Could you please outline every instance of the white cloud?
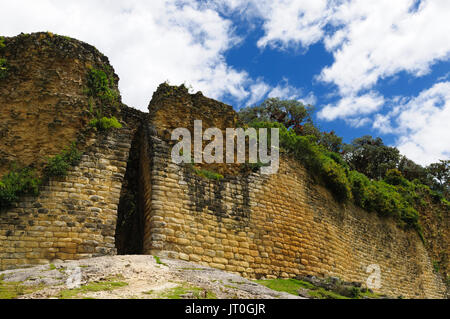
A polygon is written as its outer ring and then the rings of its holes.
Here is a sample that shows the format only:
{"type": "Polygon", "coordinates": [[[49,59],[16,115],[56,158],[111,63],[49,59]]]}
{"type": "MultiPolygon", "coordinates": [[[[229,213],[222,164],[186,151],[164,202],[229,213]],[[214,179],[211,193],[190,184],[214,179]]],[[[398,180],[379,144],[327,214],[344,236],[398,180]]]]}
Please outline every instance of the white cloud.
{"type": "Polygon", "coordinates": [[[375,117],[372,127],[377,130],[384,134],[394,133],[394,130],[391,125],[391,115],[389,114],[385,115],[381,114],[377,114],[375,117]]]}
{"type": "Polygon", "coordinates": [[[377,114],[373,127],[384,133],[393,133],[398,136],[396,144],[402,154],[423,165],[427,165],[440,159],[448,159],[450,155],[450,81],[438,83],[408,101],[401,100],[404,104],[397,105],[391,112],[386,115],[377,114]]]}
{"type": "MultiPolygon", "coordinates": [[[[251,1],[227,0],[228,8],[245,13],[250,12],[263,20],[264,35],[258,40],[258,46],[263,48],[268,46],[285,50],[289,48],[301,46],[305,48],[322,40],[327,50],[333,54],[334,62],[323,69],[317,78],[323,82],[336,85],[341,99],[334,105],[327,105],[319,115],[325,120],[333,120],[337,118],[345,118],[350,123],[358,123],[358,115],[367,115],[378,110],[382,106],[383,98],[372,88],[382,79],[395,76],[403,71],[417,77],[427,74],[434,63],[450,59],[450,0],[422,0],[417,8],[417,0],[378,0],[374,1],[360,0],[336,0],[302,1],[275,0],[271,1],[251,1]],[[249,10],[249,6],[253,6],[253,10],[249,10]]],[[[383,119],[375,118],[375,125],[381,129],[383,119]]]]}
{"type": "Polygon", "coordinates": [[[313,92],[309,92],[309,93],[305,95],[302,89],[291,86],[286,78],[270,91],[267,96],[269,98],[278,98],[288,100],[296,100],[300,101],[306,105],[310,104],[312,105],[316,103],[316,98],[313,92]]]}
{"type": "Polygon", "coordinates": [[[355,118],[347,119],[345,120],[348,125],[355,128],[359,128],[366,125],[371,122],[371,121],[372,120],[367,117],[360,118],[358,117],[359,118],[355,118]]]}
{"type": "Polygon", "coordinates": [[[295,1],[260,1],[255,5],[260,9],[260,13],[265,21],[263,27],[265,34],[256,44],[260,47],[268,46],[286,48],[290,46],[299,44],[306,47],[317,42],[323,37],[324,33],[323,27],[326,25],[328,13],[327,0],[317,0],[313,1],[305,0],[299,0],[295,1]]]}
{"type": "Polygon", "coordinates": [[[252,106],[262,101],[267,98],[279,98],[285,100],[296,100],[301,102],[306,105],[310,104],[313,105],[316,103],[316,98],[313,92],[309,92],[309,93],[305,95],[303,89],[295,87],[290,85],[287,79],[285,78],[279,83],[274,87],[273,87],[268,84],[260,77],[254,84],[250,85],[249,89],[250,93],[250,98],[244,104],[248,106],[252,106]]]}
{"type": "Polygon", "coordinates": [[[124,102],[132,106],[145,110],[152,95],[158,84],[167,80],[175,84],[186,83],[214,98],[219,98],[226,94],[231,95],[236,101],[241,101],[249,96],[247,88],[253,81],[246,72],[234,69],[226,63],[223,53],[238,41],[233,32],[233,27],[230,21],[221,17],[216,11],[201,6],[194,1],[174,1],[163,0],[141,1],[137,0],[125,1],[53,1],[49,0],[39,1],[30,1],[19,0],[2,3],[2,17],[0,21],[1,34],[12,36],[22,32],[48,31],[73,37],[92,44],[109,57],[121,79],[120,86],[124,102]]]}
{"type": "Polygon", "coordinates": [[[369,114],[379,110],[384,103],[384,98],[375,92],[370,92],[363,95],[357,96],[352,95],[344,97],[337,102],[337,104],[330,104],[325,106],[318,114],[319,118],[330,121],[340,118],[343,119],[363,114],[369,114]]]}
{"type": "Polygon", "coordinates": [[[266,96],[268,91],[270,90],[270,86],[260,79],[258,82],[250,86],[250,99],[245,103],[249,106],[253,106],[256,103],[260,101],[266,96]]]}
{"type": "Polygon", "coordinates": [[[431,64],[450,58],[450,2],[446,0],[434,0],[422,1],[417,11],[411,11],[411,7],[415,1],[409,0],[380,0],[374,1],[354,0],[345,2],[337,8],[330,21],[340,29],[325,38],[326,47],[333,53],[335,61],[331,66],[322,70],[320,79],[337,85],[342,95],[355,94],[362,90],[372,88],[379,80],[396,74],[401,71],[405,71],[415,76],[421,76],[429,73],[431,64]]]}

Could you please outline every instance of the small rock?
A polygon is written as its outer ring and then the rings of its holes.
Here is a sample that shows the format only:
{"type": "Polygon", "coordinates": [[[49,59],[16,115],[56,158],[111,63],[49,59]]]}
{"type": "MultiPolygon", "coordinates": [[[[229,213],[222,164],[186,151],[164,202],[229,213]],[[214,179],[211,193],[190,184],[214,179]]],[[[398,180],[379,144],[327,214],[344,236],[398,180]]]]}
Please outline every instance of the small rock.
{"type": "Polygon", "coordinates": [[[307,289],[301,288],[297,291],[299,296],[302,297],[307,298],[311,298],[311,296],[309,294],[307,289]]]}

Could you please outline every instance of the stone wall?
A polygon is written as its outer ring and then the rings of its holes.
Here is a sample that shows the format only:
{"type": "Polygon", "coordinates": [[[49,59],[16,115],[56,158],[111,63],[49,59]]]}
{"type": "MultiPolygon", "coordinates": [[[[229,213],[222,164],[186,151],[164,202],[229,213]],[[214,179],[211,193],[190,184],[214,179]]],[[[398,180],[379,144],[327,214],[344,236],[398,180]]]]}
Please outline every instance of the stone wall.
{"type": "MultiPolygon", "coordinates": [[[[172,87],[164,84],[154,93],[148,115],[120,104],[114,113],[126,128],[102,133],[85,128],[92,116],[85,90],[88,68],[110,68],[108,59],[91,46],[75,40],[44,33],[6,38],[7,50],[1,53],[7,58],[10,67],[7,79],[0,83],[0,176],[9,170],[10,164],[14,162],[41,170],[47,157],[57,154],[73,140],[81,141],[83,154],[81,164],[70,169],[68,177],[51,180],[43,186],[38,197],[22,198],[10,208],[0,212],[0,270],[50,262],[56,259],[76,259],[120,253],[140,253],[166,255],[241,274],[250,278],[293,277],[297,275],[337,276],[346,281],[365,282],[368,276],[367,265],[376,264],[381,268],[382,287],[378,291],[392,296],[444,298],[445,286],[439,275],[433,271],[433,260],[429,256],[448,255],[448,211],[434,216],[434,211],[423,211],[425,235],[431,249],[427,251],[416,232],[399,229],[393,219],[384,219],[351,205],[339,205],[327,190],[313,183],[303,167],[289,158],[283,158],[278,175],[263,176],[243,170],[240,165],[209,164],[201,167],[221,172],[226,178],[214,182],[195,175],[191,165],[176,165],[170,162],[170,132],[177,127],[192,128],[194,119],[201,119],[205,127],[227,128],[237,126],[237,117],[232,107],[205,97],[200,92],[191,95],[185,87],[172,87]]],[[[114,75],[114,89],[117,89],[118,76],[114,75]]]]}
{"type": "Polygon", "coordinates": [[[181,166],[170,163],[169,145],[154,135],[151,139],[153,154],[151,205],[150,230],[146,232],[144,252],[196,262],[216,268],[239,273],[249,278],[272,277],[294,277],[298,275],[337,276],[344,280],[365,283],[369,275],[366,271],[370,264],[380,265],[382,285],[378,292],[394,296],[433,298],[444,298],[445,286],[440,277],[433,270],[433,266],[425,248],[416,232],[399,229],[393,219],[381,219],[378,215],[366,212],[352,205],[340,206],[327,190],[313,183],[304,168],[294,161],[284,158],[278,175],[262,176],[256,173],[245,177],[231,177],[216,181],[206,180],[192,173],[188,166],[181,166]]]}
{"type": "MultiPolygon", "coordinates": [[[[93,116],[89,111],[88,97],[85,92],[87,85],[87,76],[90,67],[112,69],[107,58],[92,46],[77,40],[55,35],[48,33],[21,34],[16,37],[5,37],[5,47],[0,53],[0,57],[7,58],[8,68],[7,78],[0,79],[0,177],[10,171],[12,163],[22,167],[30,165],[40,171],[45,164],[47,158],[58,154],[71,143],[77,140],[93,116]]],[[[119,77],[115,76],[113,86],[117,89],[119,77]]]]}
{"type": "Polygon", "coordinates": [[[70,260],[105,255],[112,255],[116,253],[115,242],[115,233],[118,205],[132,136],[132,132],[126,128],[117,131],[98,135],[91,135],[90,145],[82,157],[82,161],[77,167],[73,167],[65,178],[51,180],[43,187],[38,197],[23,198],[10,209],[0,213],[0,270],[15,268],[35,264],[47,263],[55,259],[70,260]]]}

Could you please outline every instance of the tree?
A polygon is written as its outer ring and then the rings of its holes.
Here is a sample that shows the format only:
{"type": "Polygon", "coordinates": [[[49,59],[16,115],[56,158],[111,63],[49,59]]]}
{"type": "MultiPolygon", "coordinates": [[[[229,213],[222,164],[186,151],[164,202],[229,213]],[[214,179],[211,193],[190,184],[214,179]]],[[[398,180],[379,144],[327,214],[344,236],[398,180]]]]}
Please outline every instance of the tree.
{"type": "Polygon", "coordinates": [[[344,159],[349,163],[350,167],[367,176],[374,179],[381,179],[386,175],[387,170],[396,168],[400,159],[400,154],[397,148],[384,145],[384,144],[381,138],[371,138],[373,137],[368,135],[353,140],[352,143],[344,146],[344,159]]]}
{"type": "Polygon", "coordinates": [[[406,178],[407,180],[412,181],[416,179],[420,181],[422,183],[428,185],[429,183],[429,179],[427,178],[428,174],[426,169],[420,165],[417,164],[413,161],[409,159],[405,156],[401,156],[401,158],[398,165],[398,170],[401,172],[402,176],[406,178]]]}
{"type": "Polygon", "coordinates": [[[281,100],[278,98],[268,98],[258,106],[246,107],[239,111],[239,118],[244,123],[249,123],[257,121],[279,122],[289,129],[293,129],[298,135],[307,135],[302,131],[307,130],[311,131],[312,119],[312,115],[314,107],[310,105],[305,106],[302,102],[295,100],[281,100]],[[308,124],[307,128],[304,127],[308,124]]]}
{"type": "Polygon", "coordinates": [[[447,198],[449,197],[450,193],[450,160],[441,160],[437,163],[433,163],[428,166],[426,170],[431,176],[435,184],[432,188],[440,192],[447,198]]]}
{"type": "Polygon", "coordinates": [[[325,132],[321,133],[321,138],[320,136],[319,144],[324,146],[329,151],[338,153],[341,152],[343,145],[343,141],[342,137],[337,136],[333,130],[329,133],[325,132]]]}

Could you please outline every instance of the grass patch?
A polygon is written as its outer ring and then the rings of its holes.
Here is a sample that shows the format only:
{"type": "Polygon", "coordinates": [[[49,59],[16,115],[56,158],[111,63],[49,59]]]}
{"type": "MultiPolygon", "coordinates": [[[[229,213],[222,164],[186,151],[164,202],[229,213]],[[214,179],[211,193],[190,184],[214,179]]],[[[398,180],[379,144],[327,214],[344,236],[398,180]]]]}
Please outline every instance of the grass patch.
{"type": "Polygon", "coordinates": [[[3,279],[4,276],[0,276],[0,299],[15,299],[23,295],[30,294],[39,290],[43,289],[44,287],[43,285],[33,286],[29,286],[25,285],[24,286],[22,282],[4,282],[3,279]]]}
{"type": "Polygon", "coordinates": [[[322,287],[318,287],[308,282],[300,280],[294,279],[270,279],[268,280],[255,280],[256,283],[263,285],[271,289],[276,291],[285,292],[298,296],[298,290],[302,289],[306,289],[310,297],[316,299],[361,299],[365,297],[367,298],[376,299],[382,297],[383,295],[378,294],[371,292],[368,290],[361,291],[361,288],[353,287],[350,294],[344,293],[346,295],[341,294],[344,287],[338,287],[335,291],[327,290],[322,287]]]}
{"type": "Polygon", "coordinates": [[[313,289],[317,287],[307,282],[295,279],[269,279],[267,280],[256,280],[255,282],[276,291],[285,292],[298,296],[298,292],[297,292],[300,288],[313,289]]]}
{"type": "Polygon", "coordinates": [[[67,289],[60,292],[58,296],[61,299],[72,299],[76,298],[81,294],[85,294],[91,292],[105,291],[109,291],[123,287],[128,285],[128,283],[119,281],[106,281],[104,282],[97,282],[91,283],[84,285],[79,288],[71,289],[67,289]]]}
{"type": "Polygon", "coordinates": [[[167,266],[167,264],[166,264],[160,260],[161,259],[157,256],[153,256],[155,260],[158,265],[162,265],[167,266]]]}
{"type": "Polygon", "coordinates": [[[317,299],[352,299],[347,297],[346,297],[334,292],[330,291],[328,291],[322,288],[317,288],[319,289],[307,291],[309,292],[308,293],[312,298],[317,299]]]}
{"type": "Polygon", "coordinates": [[[160,299],[183,299],[182,296],[187,294],[192,293],[194,299],[217,299],[217,296],[213,292],[207,291],[205,296],[205,291],[203,288],[192,286],[184,285],[180,285],[180,286],[168,289],[161,292],[156,296],[160,299]]]}

